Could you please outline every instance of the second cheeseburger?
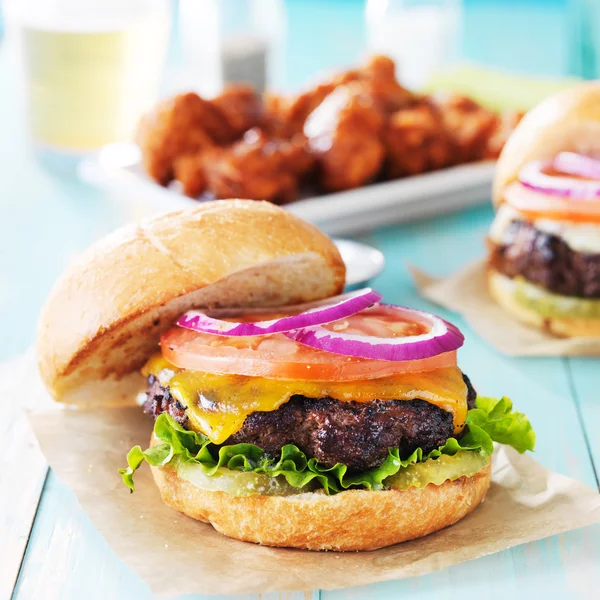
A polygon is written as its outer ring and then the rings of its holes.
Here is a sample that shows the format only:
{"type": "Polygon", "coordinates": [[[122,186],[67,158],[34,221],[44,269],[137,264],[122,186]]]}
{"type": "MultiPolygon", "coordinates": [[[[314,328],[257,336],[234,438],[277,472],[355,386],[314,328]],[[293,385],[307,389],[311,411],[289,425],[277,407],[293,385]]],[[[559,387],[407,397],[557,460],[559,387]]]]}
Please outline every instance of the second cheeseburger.
{"type": "Polygon", "coordinates": [[[581,84],[547,99],[526,115],[508,141],[499,159],[494,186],[494,197],[497,213],[490,232],[490,252],[488,279],[491,294],[510,313],[523,322],[561,336],[600,337],[600,81],[581,84]]]}
{"type": "Polygon", "coordinates": [[[90,251],[59,281],[43,312],[39,344],[40,368],[48,387],[58,400],[69,402],[94,401],[101,395],[137,397],[144,411],[156,419],[149,448],[133,447],[122,479],[133,490],[133,476],[144,461],[149,463],[164,502],[186,515],[210,523],[224,535],[261,544],[311,549],[368,550],[423,536],[459,521],[482,501],[489,487],[493,441],[511,445],[521,452],[532,449],[536,438],[525,415],[512,411],[510,400],[479,397],[455,361],[464,337],[456,327],[429,313],[381,303],[381,295],[369,289],[341,295],[345,268],[333,243],[316,229],[272,204],[244,201],[221,201],[156,219],[108,238],[90,251]],[[75,307],[86,306],[80,323],[72,323],[75,307]]]}

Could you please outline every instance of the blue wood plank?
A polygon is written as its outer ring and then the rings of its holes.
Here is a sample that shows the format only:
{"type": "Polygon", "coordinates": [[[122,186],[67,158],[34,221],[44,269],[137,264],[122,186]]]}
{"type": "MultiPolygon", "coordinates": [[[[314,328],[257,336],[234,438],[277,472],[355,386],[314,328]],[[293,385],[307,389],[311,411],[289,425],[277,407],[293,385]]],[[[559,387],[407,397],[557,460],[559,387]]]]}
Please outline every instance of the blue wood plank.
{"type": "MultiPolygon", "coordinates": [[[[109,222],[103,198],[87,188],[49,177],[28,161],[23,124],[14,118],[18,99],[8,94],[3,102],[0,154],[10,169],[5,169],[0,203],[12,222],[0,242],[0,325],[5,343],[0,349],[0,356],[25,348],[33,338],[33,321],[15,317],[35,314],[46,290],[71,253],[78,250],[109,222]],[[35,273],[35,278],[21,279],[24,272],[35,273]]],[[[570,373],[565,373],[564,365],[555,359],[510,361],[486,347],[467,330],[467,343],[460,362],[483,393],[508,393],[532,417],[540,438],[537,458],[546,465],[593,484],[594,476],[579,425],[579,413],[587,425],[588,444],[598,465],[600,450],[596,361],[572,360],[570,373]],[[577,404],[572,402],[571,389],[575,389],[577,404]]],[[[416,580],[388,583],[323,595],[338,598],[442,598],[456,594],[485,598],[598,598],[598,570],[584,567],[592,560],[599,564],[598,528],[584,530],[485,558],[416,580]]],[[[51,475],[48,480],[15,595],[17,599],[146,598],[152,597],[144,583],[118,560],[79,507],[72,493],[51,475]]],[[[509,3],[467,0],[466,56],[506,67],[556,74],[564,72],[566,39],[562,16],[566,0],[509,3]],[[515,18],[513,13],[524,4],[543,6],[545,11],[528,8],[529,19],[515,18]]],[[[416,295],[402,264],[408,260],[441,275],[482,252],[482,239],[492,212],[484,209],[440,220],[420,223],[379,233],[372,238],[386,254],[389,268],[377,283],[389,300],[427,307],[416,295]]],[[[344,8],[343,26],[337,35],[325,36],[323,45],[310,44],[307,55],[305,39],[314,40],[314,17],[299,8],[306,3],[294,0],[293,38],[286,85],[297,87],[325,65],[350,64],[358,51],[362,35],[362,2],[354,1],[344,8]]],[[[6,82],[7,68],[1,74],[5,89],[15,89],[14,81],[6,82]]],[[[329,12],[325,23],[339,21],[341,12],[329,12]]],[[[272,594],[261,597],[273,599],[279,596],[272,594]]]]}
{"type": "Polygon", "coordinates": [[[595,465],[596,482],[600,490],[600,358],[568,358],[568,365],[571,376],[571,381],[583,428],[585,432],[587,445],[595,465]]]}
{"type": "MultiPolygon", "coordinates": [[[[0,598],[9,598],[17,579],[35,518],[47,470],[46,461],[34,441],[34,435],[20,406],[13,401],[5,402],[0,428],[0,437],[3,441],[3,449],[0,464],[0,598]]],[[[0,381],[9,381],[15,370],[15,364],[0,368],[0,381]]]]}
{"type": "Polygon", "coordinates": [[[431,575],[402,581],[393,581],[344,590],[322,593],[322,600],[390,600],[407,597],[413,600],[437,600],[459,594],[463,598],[475,598],[479,600],[495,600],[541,598],[548,600],[597,600],[600,574],[596,568],[600,554],[600,525],[586,530],[573,532],[458,565],[431,575]]]}
{"type": "Polygon", "coordinates": [[[509,395],[517,407],[529,415],[538,433],[537,459],[550,468],[581,480],[591,485],[595,484],[594,472],[582,433],[576,404],[571,394],[570,379],[562,358],[508,358],[491,348],[473,333],[461,317],[442,309],[419,297],[405,265],[414,264],[436,275],[448,274],[484,254],[483,240],[492,217],[491,208],[482,207],[460,212],[454,215],[382,230],[367,238],[386,255],[387,267],[374,283],[374,287],[384,294],[384,298],[392,302],[425,308],[447,317],[461,327],[466,337],[465,345],[459,352],[459,364],[472,380],[479,393],[486,395],[509,395]]]}
{"type": "MultiPolygon", "coordinates": [[[[133,600],[148,600],[155,598],[146,584],[117,557],[84,513],[72,491],[68,488],[51,472],[47,481],[21,573],[13,596],[13,600],[30,600],[34,599],[53,600],[133,600]]],[[[226,600],[239,598],[267,600],[318,600],[319,592],[281,594],[277,593],[242,596],[221,596],[226,600]]],[[[180,596],[181,600],[204,600],[215,596],[180,596]]]]}
{"type": "MultiPolygon", "coordinates": [[[[599,529],[587,529],[488,557],[416,580],[388,583],[345,591],[322,593],[323,598],[393,598],[409,593],[421,598],[436,598],[472,590],[482,597],[497,598],[510,591],[512,597],[523,598],[536,592],[549,598],[586,597],[586,589],[576,590],[577,576],[585,566],[600,563],[599,529]]],[[[509,359],[497,353],[476,337],[460,319],[447,314],[464,329],[467,341],[460,354],[460,364],[471,377],[481,393],[510,395],[518,407],[529,414],[537,429],[539,440],[536,457],[548,467],[594,485],[595,479],[593,469],[581,430],[577,407],[571,395],[569,375],[562,359],[509,359]]],[[[44,494],[17,590],[16,598],[28,598],[43,588],[43,581],[56,582],[54,590],[67,600],[80,597],[83,592],[91,598],[149,598],[148,588],[117,559],[83,514],[71,493],[51,476],[44,494]]],[[[491,218],[490,209],[478,208],[448,217],[390,228],[373,234],[369,239],[385,253],[389,265],[374,284],[390,301],[431,308],[430,304],[419,298],[404,267],[409,261],[437,274],[447,273],[483,253],[483,237],[491,218]]],[[[590,568],[584,570],[588,589],[598,589],[597,573],[590,568]]]]}
{"type": "MultiPolygon", "coordinates": [[[[426,308],[442,314],[458,324],[466,335],[465,347],[459,352],[459,363],[482,394],[510,396],[518,408],[529,415],[538,433],[536,459],[547,467],[583,481],[592,486],[596,483],[593,466],[581,428],[578,406],[571,392],[571,378],[564,360],[559,358],[529,359],[510,359],[494,351],[472,333],[462,319],[419,298],[406,271],[400,271],[402,263],[413,263],[437,275],[448,273],[483,254],[482,240],[492,216],[491,208],[479,208],[448,217],[381,231],[367,238],[386,254],[389,266],[373,285],[390,301],[426,308]]],[[[474,597],[491,599],[540,597],[549,598],[596,598],[600,576],[596,566],[600,561],[600,527],[592,527],[503,552],[417,579],[333,592],[322,592],[322,598],[328,600],[405,597],[431,599],[443,597],[457,591],[474,597]]],[[[574,361],[578,369],[588,369],[589,373],[574,375],[574,381],[588,381],[591,399],[594,366],[598,361],[574,361]]],[[[591,402],[586,405],[589,415],[599,405],[591,402]]]]}

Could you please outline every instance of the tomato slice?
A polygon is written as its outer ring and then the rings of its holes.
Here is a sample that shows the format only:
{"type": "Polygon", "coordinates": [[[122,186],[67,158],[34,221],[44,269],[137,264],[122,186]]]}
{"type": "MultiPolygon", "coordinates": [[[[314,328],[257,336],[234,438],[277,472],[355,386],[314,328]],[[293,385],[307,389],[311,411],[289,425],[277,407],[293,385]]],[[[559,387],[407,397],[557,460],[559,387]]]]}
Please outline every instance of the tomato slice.
{"type": "Polygon", "coordinates": [[[377,304],[349,317],[321,325],[322,327],[331,331],[352,335],[367,336],[382,338],[401,338],[422,335],[428,333],[431,328],[433,316],[416,310],[382,304],[377,304]]]}
{"type": "Polygon", "coordinates": [[[440,368],[456,366],[456,351],[448,352],[430,358],[399,362],[395,361],[371,360],[330,353],[299,344],[281,334],[247,337],[233,337],[205,334],[182,328],[174,327],[161,336],[161,348],[164,358],[179,368],[223,374],[234,374],[279,379],[325,381],[347,381],[376,378],[411,372],[433,371],[440,368]]]}
{"type": "Polygon", "coordinates": [[[541,193],[525,187],[519,181],[509,185],[504,192],[504,201],[531,220],[544,218],[554,220],[582,222],[600,222],[600,199],[579,199],[541,193]]]}

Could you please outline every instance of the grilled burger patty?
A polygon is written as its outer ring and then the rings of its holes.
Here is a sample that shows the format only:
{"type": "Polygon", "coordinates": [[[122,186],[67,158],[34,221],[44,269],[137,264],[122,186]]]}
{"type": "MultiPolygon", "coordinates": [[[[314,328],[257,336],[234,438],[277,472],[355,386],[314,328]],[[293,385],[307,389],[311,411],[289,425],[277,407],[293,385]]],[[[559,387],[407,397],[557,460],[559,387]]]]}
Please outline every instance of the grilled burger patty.
{"type": "Polygon", "coordinates": [[[493,244],[490,261],[493,268],[511,278],[521,276],[532,283],[538,285],[551,292],[562,295],[585,298],[600,298],[600,254],[590,254],[572,250],[560,237],[536,229],[533,224],[518,220],[512,222],[506,231],[501,245],[493,244]]]}
{"type": "Polygon", "coordinates": [[[314,457],[328,467],[340,462],[354,469],[366,469],[378,466],[386,459],[388,448],[399,447],[404,458],[420,446],[427,452],[443,444],[454,433],[452,414],[422,400],[402,401],[341,402],[330,399],[311,399],[300,396],[295,396],[275,411],[254,413],[247,418],[242,429],[230,438],[230,443],[252,443],[264,449],[267,454],[276,456],[283,445],[290,443],[296,444],[310,457],[314,457]]]}
{"type": "MultiPolygon", "coordinates": [[[[295,444],[310,457],[314,457],[328,467],[341,462],[352,469],[361,470],[378,466],[385,460],[389,448],[399,447],[403,459],[420,446],[427,453],[445,443],[454,431],[452,414],[423,400],[400,401],[340,402],[329,398],[313,399],[300,396],[294,396],[275,411],[255,412],[247,417],[242,428],[227,440],[224,444],[251,443],[261,448],[269,455],[275,457],[279,455],[281,447],[287,444],[295,444]]],[[[143,411],[156,417],[163,412],[168,412],[182,427],[187,427],[188,421],[184,407],[170,395],[169,389],[161,386],[152,374],[148,379],[147,399],[143,406],[143,411]]],[[[473,408],[476,394],[467,376],[463,374],[468,390],[468,407],[473,408]]]]}

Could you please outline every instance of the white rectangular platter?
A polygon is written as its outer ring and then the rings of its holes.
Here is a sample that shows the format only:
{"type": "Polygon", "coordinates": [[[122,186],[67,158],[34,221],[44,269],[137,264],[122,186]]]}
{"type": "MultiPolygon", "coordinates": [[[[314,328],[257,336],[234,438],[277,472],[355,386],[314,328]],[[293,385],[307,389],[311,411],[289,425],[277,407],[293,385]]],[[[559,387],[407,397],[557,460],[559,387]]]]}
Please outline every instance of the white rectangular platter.
{"type": "MultiPolygon", "coordinates": [[[[317,225],[328,234],[353,234],[371,230],[379,226],[453,212],[462,208],[489,201],[494,167],[494,161],[488,161],[463,165],[425,174],[373,184],[352,190],[304,199],[285,205],[287,210],[317,225]]],[[[114,144],[104,148],[101,152],[83,162],[78,170],[85,181],[104,188],[132,202],[143,205],[148,212],[162,212],[196,205],[197,201],[184,196],[175,187],[161,187],[146,176],[141,165],[139,149],[134,144],[114,144]]]]}

